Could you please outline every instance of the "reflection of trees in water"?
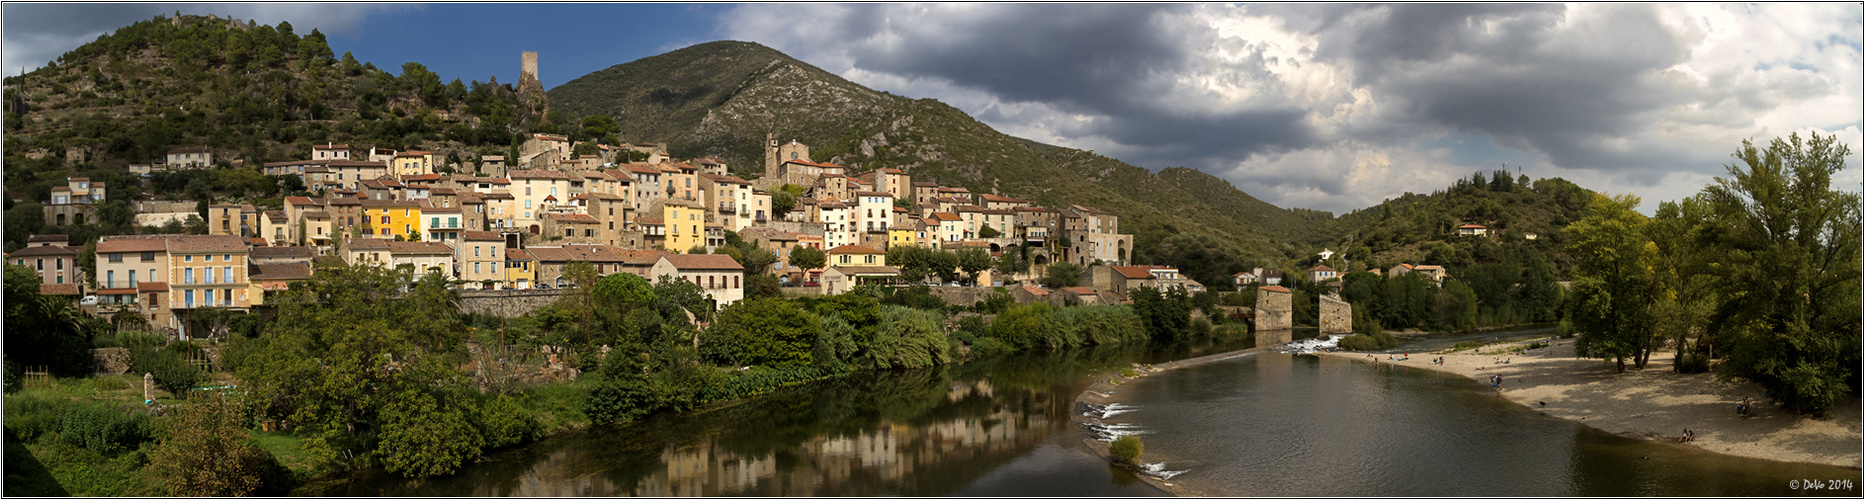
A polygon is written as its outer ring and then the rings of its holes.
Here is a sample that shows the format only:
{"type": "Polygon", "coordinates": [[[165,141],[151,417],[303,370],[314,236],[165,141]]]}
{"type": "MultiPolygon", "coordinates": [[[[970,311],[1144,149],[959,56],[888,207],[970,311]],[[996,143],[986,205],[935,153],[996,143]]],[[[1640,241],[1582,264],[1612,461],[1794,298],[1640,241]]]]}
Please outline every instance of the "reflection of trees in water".
{"type": "Polygon", "coordinates": [[[505,496],[707,496],[762,495],[804,496],[941,495],[960,489],[982,475],[1016,459],[1058,431],[1068,431],[1073,396],[1092,382],[1085,376],[1146,359],[1161,349],[1211,349],[1215,346],[1109,346],[981,360],[943,369],[869,373],[789,388],[751,400],[680,415],[658,415],[634,424],[570,433],[491,457],[452,476],[410,483],[387,477],[358,478],[348,490],[357,495],[505,496]]]}

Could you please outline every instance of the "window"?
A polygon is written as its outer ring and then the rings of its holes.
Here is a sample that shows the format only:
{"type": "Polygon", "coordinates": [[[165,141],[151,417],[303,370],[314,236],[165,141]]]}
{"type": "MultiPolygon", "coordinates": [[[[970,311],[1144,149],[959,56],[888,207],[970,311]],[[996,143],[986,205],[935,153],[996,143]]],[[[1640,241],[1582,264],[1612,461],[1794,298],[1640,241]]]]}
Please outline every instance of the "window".
{"type": "Polygon", "coordinates": [[[150,262],[154,261],[154,252],[141,252],[141,261],[146,262],[150,262]]]}
{"type": "Polygon", "coordinates": [[[192,262],[192,255],[185,255],[184,258],[184,262],[192,262]]]}
{"type": "Polygon", "coordinates": [[[477,274],[482,272],[481,266],[482,262],[474,262],[474,273],[477,274]]]}
{"type": "Polygon", "coordinates": [[[128,273],[129,287],[133,288],[137,286],[137,275],[135,270],[130,270],[128,273]]]}
{"type": "Polygon", "coordinates": [[[106,281],[106,288],[115,288],[115,284],[114,271],[106,271],[107,280],[106,281]]]}
{"type": "Polygon", "coordinates": [[[186,308],[192,308],[194,301],[194,290],[185,290],[184,293],[184,303],[186,308]]]}
{"type": "Polygon", "coordinates": [[[222,268],[223,283],[231,283],[235,282],[234,275],[232,271],[232,267],[228,266],[222,268]]]}
{"type": "Polygon", "coordinates": [[[475,257],[479,257],[481,253],[481,247],[475,244],[474,249],[474,255],[475,257]]]}
{"type": "Polygon", "coordinates": [[[184,268],[184,284],[194,284],[194,268],[184,268]]]}

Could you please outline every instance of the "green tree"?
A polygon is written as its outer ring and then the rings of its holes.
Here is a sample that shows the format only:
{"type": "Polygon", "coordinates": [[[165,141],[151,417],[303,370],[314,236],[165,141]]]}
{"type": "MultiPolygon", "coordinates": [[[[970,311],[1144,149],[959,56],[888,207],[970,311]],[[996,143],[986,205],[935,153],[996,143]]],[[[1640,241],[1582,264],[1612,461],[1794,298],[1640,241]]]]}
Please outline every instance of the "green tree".
{"type": "Polygon", "coordinates": [[[778,299],[753,299],[740,301],[722,311],[719,320],[706,331],[706,339],[702,343],[702,352],[707,359],[726,365],[758,365],[811,364],[813,350],[819,328],[816,316],[798,308],[790,302],[778,299]]]}
{"type": "Polygon", "coordinates": [[[38,233],[44,226],[44,218],[43,207],[40,203],[32,201],[17,204],[4,212],[5,235],[8,243],[23,246],[29,237],[38,233]]]}
{"type": "Polygon", "coordinates": [[[811,247],[799,247],[793,250],[789,259],[791,265],[803,269],[816,269],[824,267],[826,263],[826,255],[822,250],[811,247]]]}
{"type": "Polygon", "coordinates": [[[167,425],[167,438],[151,452],[150,465],[165,481],[169,494],[176,496],[208,496],[221,497],[244,496],[257,493],[271,477],[275,482],[284,478],[277,472],[282,468],[272,456],[247,435],[245,428],[245,416],[239,405],[221,395],[203,395],[192,396],[187,405],[183,405],[167,425]]]}
{"type": "Polygon", "coordinates": [[[1047,266],[1042,281],[1042,285],[1053,288],[1071,287],[1077,284],[1082,270],[1080,266],[1066,262],[1056,262],[1047,266]]]}
{"type": "Polygon", "coordinates": [[[469,388],[456,363],[465,327],[457,317],[458,297],[439,274],[428,274],[413,282],[410,275],[373,266],[322,268],[312,278],[276,299],[277,318],[266,346],[235,367],[243,386],[253,392],[262,414],[283,418],[307,438],[302,447],[318,461],[340,467],[361,465],[348,457],[379,460],[388,469],[409,476],[447,474],[477,453],[481,439],[466,419],[474,404],[458,395],[469,388]]]}
{"type": "Polygon", "coordinates": [[[637,307],[654,304],[656,298],[653,292],[653,287],[646,279],[632,273],[616,273],[602,277],[593,288],[593,297],[596,307],[625,314],[637,307]]]}
{"type": "Polygon", "coordinates": [[[791,211],[795,208],[797,203],[796,196],[786,191],[780,190],[770,194],[772,202],[772,217],[781,220],[791,211]]]}
{"type": "Polygon", "coordinates": [[[1860,342],[1860,194],[1834,189],[1831,176],[1844,169],[1850,149],[1834,137],[1815,134],[1804,141],[1796,134],[1772,140],[1764,150],[1746,140],[1734,155],[1742,164],[1727,166],[1729,177],[1720,177],[1701,194],[1713,221],[1714,241],[1722,259],[1712,270],[1723,275],[1720,301],[1711,325],[1729,358],[1717,368],[1722,376],[1747,378],[1768,387],[1775,400],[1792,410],[1822,414],[1830,412],[1840,397],[1859,392],[1860,342]]]}
{"type": "Polygon", "coordinates": [[[1640,199],[1631,195],[1614,196],[1596,195],[1585,218],[1568,226],[1567,231],[1573,238],[1568,250],[1577,258],[1563,329],[1577,334],[1576,348],[1590,356],[1613,359],[1622,372],[1628,359],[1642,369],[1652,347],[1652,317],[1649,310],[1654,298],[1651,265],[1657,249],[1643,233],[1647,219],[1635,211],[1640,199]]]}
{"type": "Polygon", "coordinates": [[[964,272],[967,280],[973,281],[977,279],[978,274],[993,267],[993,261],[988,251],[978,248],[965,248],[955,252],[956,267],[964,272]]]}
{"type": "Polygon", "coordinates": [[[1013,275],[1029,271],[1031,266],[1030,261],[1022,257],[1018,252],[1012,251],[1006,251],[996,260],[994,268],[996,272],[1007,278],[1013,275]]]}
{"type": "Polygon", "coordinates": [[[4,284],[5,324],[5,356],[15,373],[23,366],[45,366],[53,374],[63,377],[76,377],[91,374],[93,361],[89,351],[93,331],[87,316],[67,298],[41,295],[38,290],[41,280],[36,272],[27,267],[6,263],[4,284]]]}

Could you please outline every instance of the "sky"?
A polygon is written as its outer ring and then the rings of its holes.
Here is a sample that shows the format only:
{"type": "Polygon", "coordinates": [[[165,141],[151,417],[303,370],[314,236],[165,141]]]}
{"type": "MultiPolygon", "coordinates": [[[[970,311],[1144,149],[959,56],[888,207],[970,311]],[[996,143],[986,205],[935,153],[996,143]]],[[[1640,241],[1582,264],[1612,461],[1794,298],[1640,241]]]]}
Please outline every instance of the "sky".
{"type": "Polygon", "coordinates": [[[1861,5],[1852,4],[826,4],[288,4],[7,4],[0,8],[0,66],[8,76],[33,69],[110,30],[164,13],[216,14],[272,24],[288,20],[300,34],[321,30],[334,50],[398,73],[403,62],[420,62],[446,79],[516,81],[520,51],[539,51],[540,77],[547,89],[596,70],[698,43],[726,39],[758,42],[860,84],[907,97],[940,99],[1006,134],[1097,152],[1144,168],[1189,167],[1208,172],[1271,204],[1344,213],[1408,192],[1432,192],[1479,171],[1507,168],[1533,178],[1562,177],[1594,190],[1641,195],[1644,209],[1696,193],[1725,172],[1743,138],[1764,143],[1792,132],[1836,135],[1854,151],[1834,185],[1857,191],[1861,184],[1861,116],[1865,114],[1861,5]]]}

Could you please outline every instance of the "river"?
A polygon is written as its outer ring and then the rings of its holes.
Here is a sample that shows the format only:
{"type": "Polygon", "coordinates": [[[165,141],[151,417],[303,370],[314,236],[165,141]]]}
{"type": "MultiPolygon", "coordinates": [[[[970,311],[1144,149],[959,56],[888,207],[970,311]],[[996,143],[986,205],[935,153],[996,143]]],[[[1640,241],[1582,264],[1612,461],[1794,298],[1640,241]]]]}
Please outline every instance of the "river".
{"type": "MultiPolygon", "coordinates": [[[[1156,363],[1251,347],[1248,339],[1226,339],[1149,350],[1135,345],[979,360],[944,369],[870,374],[803,386],[700,412],[657,416],[636,424],[564,433],[521,448],[496,453],[450,477],[410,480],[375,470],[307,485],[298,494],[352,496],[1156,496],[1168,494],[1091,454],[1070,419],[1075,397],[1098,375],[1132,363],[1156,363]]],[[[1340,360],[1266,353],[1151,375],[1121,389],[1138,410],[1106,418],[1144,434],[1148,461],[1200,492],[1219,495],[1298,496],[1793,495],[1781,486],[1790,478],[1859,479],[1858,470],[1740,459],[1613,436],[1534,412],[1500,399],[1469,380],[1427,371],[1382,371],[1340,360]]],[[[1517,331],[1408,340],[1402,349],[1482,338],[1540,333],[1517,331]]]]}

